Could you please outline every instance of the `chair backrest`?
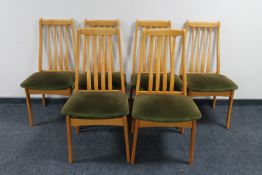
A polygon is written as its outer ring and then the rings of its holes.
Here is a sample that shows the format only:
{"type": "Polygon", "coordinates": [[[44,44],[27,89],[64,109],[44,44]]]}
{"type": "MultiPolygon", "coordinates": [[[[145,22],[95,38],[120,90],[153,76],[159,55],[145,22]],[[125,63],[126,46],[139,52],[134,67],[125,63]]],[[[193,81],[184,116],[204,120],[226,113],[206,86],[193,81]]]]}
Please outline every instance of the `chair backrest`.
{"type": "Polygon", "coordinates": [[[142,40],[141,34],[142,36],[142,30],[145,29],[152,29],[171,28],[171,21],[164,21],[158,20],[160,21],[154,20],[136,20],[135,38],[134,39],[133,56],[133,63],[132,72],[133,74],[137,72],[137,57],[140,57],[137,54],[138,43],[139,41],[141,45],[141,38],[142,40]]]}
{"type": "Polygon", "coordinates": [[[158,29],[144,29],[142,35],[142,39],[140,48],[139,65],[137,76],[136,89],[136,94],[169,94],[186,95],[187,90],[186,83],[185,43],[186,34],[185,30],[158,29]],[[174,89],[175,75],[175,66],[177,54],[175,53],[181,50],[181,60],[180,58],[182,82],[183,82],[182,90],[178,89],[178,90],[174,89]],[[141,78],[144,74],[149,74],[148,82],[148,86],[147,90],[140,90],[140,84],[141,78]],[[162,65],[160,65],[160,60],[163,59],[162,65]],[[170,57],[170,62],[168,65],[168,57],[170,57]],[[144,63],[148,65],[144,69],[144,63]],[[180,40],[181,46],[178,45],[178,44],[180,40]],[[160,70],[161,66],[162,66],[163,71],[160,70]],[[155,71],[153,71],[153,67],[155,67],[155,71]]]}
{"type": "Polygon", "coordinates": [[[62,19],[39,19],[39,55],[38,70],[41,71],[45,70],[44,65],[43,54],[45,53],[47,55],[48,61],[47,60],[48,70],[45,71],[74,71],[74,64],[76,56],[76,45],[75,34],[74,23],[73,19],[68,20],[62,19]],[[71,59],[71,55],[73,55],[73,59],[71,59]],[[44,45],[46,49],[44,51],[44,45]]]}
{"type": "Polygon", "coordinates": [[[191,73],[212,73],[211,67],[212,63],[216,64],[216,70],[212,72],[220,73],[220,23],[218,22],[191,22],[187,21],[185,25],[189,41],[187,45],[188,46],[189,60],[189,64],[188,72],[191,73]]]}
{"type": "Polygon", "coordinates": [[[75,89],[76,92],[81,91],[121,91],[125,94],[125,85],[123,64],[122,57],[121,42],[120,37],[120,33],[119,29],[105,28],[88,28],[84,29],[78,29],[77,34],[77,55],[76,66],[75,89]],[[119,63],[120,78],[121,84],[121,89],[113,89],[112,84],[112,58],[119,63]],[[86,76],[86,90],[79,90],[79,80],[80,72],[83,72],[86,76]],[[102,72],[97,72],[99,68],[102,72]],[[113,51],[116,50],[116,53],[113,51]],[[116,42],[113,41],[116,40],[116,42]]]}
{"type": "Polygon", "coordinates": [[[88,20],[86,18],[84,22],[85,28],[119,28],[119,24],[120,24],[119,20],[88,20]]]}

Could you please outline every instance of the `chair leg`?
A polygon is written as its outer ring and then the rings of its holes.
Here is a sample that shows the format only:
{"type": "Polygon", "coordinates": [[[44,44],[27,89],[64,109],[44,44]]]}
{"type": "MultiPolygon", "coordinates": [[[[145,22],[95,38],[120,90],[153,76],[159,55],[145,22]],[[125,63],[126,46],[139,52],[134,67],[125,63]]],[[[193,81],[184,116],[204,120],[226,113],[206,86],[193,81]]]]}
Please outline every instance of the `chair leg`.
{"type": "Polygon", "coordinates": [[[183,128],[179,128],[180,134],[184,135],[184,130],[186,130],[182,127],[183,128]]]}
{"type": "Polygon", "coordinates": [[[80,131],[80,126],[75,126],[76,131],[76,135],[78,135],[80,131]]]}
{"type": "Polygon", "coordinates": [[[233,104],[233,101],[234,91],[232,91],[229,98],[229,103],[227,115],[226,129],[229,129],[230,128],[231,116],[233,104]]]}
{"type": "Polygon", "coordinates": [[[131,160],[131,164],[134,164],[136,151],[137,140],[138,136],[139,122],[138,120],[135,120],[135,124],[133,125],[135,125],[134,134],[133,140],[132,151],[131,160]]]}
{"type": "Polygon", "coordinates": [[[194,157],[194,149],[195,141],[196,127],[196,121],[192,121],[191,135],[190,146],[190,151],[189,164],[192,165],[194,157]]]}
{"type": "Polygon", "coordinates": [[[42,94],[42,105],[45,106],[46,106],[46,103],[45,94],[42,94]]]}
{"type": "Polygon", "coordinates": [[[25,89],[26,97],[26,101],[28,113],[28,117],[29,125],[32,129],[33,126],[33,118],[31,104],[30,95],[28,89],[25,89]]]}
{"type": "Polygon", "coordinates": [[[125,115],[123,119],[124,127],[124,134],[125,140],[126,154],[126,158],[128,163],[130,163],[130,154],[129,143],[128,128],[128,123],[127,118],[125,115]]]}
{"type": "Polygon", "coordinates": [[[72,152],[72,135],[71,124],[71,120],[69,116],[66,116],[66,119],[67,133],[68,149],[68,159],[69,163],[73,163],[72,152]]]}
{"type": "Polygon", "coordinates": [[[133,89],[134,88],[130,87],[130,97],[128,98],[132,99],[133,95],[133,89]]]}
{"type": "Polygon", "coordinates": [[[135,121],[136,120],[132,119],[131,124],[131,132],[133,135],[135,128],[135,121]]]}
{"type": "Polygon", "coordinates": [[[215,109],[216,107],[216,96],[214,96],[213,99],[212,107],[215,109]]]}

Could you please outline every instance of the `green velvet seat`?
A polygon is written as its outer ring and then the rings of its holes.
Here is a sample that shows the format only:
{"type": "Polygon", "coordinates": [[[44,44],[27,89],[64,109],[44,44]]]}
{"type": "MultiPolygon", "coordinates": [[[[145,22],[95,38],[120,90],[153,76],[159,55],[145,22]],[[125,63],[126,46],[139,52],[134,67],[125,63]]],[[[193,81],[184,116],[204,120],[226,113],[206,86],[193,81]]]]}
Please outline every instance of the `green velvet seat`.
{"type": "Polygon", "coordinates": [[[128,99],[125,95],[120,92],[80,92],[78,93],[73,95],[69,97],[62,110],[62,113],[69,116],[74,118],[89,119],[98,119],[115,118],[122,117],[128,115],[129,112],[128,99]]]}
{"type": "Polygon", "coordinates": [[[74,72],[36,72],[30,76],[19,85],[24,88],[38,90],[59,90],[64,89],[71,88],[74,82],[74,78],[75,74],[74,72]]]}
{"type": "Polygon", "coordinates": [[[157,94],[145,95],[141,94],[143,95],[138,95],[134,97],[134,101],[132,113],[133,118],[141,120],[159,122],[183,122],[188,121],[197,120],[201,118],[201,114],[198,108],[191,98],[190,97],[173,95],[159,95],[157,94]]]}
{"type": "MultiPolygon", "coordinates": [[[[148,86],[149,74],[147,73],[143,73],[142,75],[141,73],[140,88],[143,90],[148,90],[148,86]]],[[[182,82],[181,78],[177,75],[175,75],[175,79],[174,88],[175,90],[180,91],[182,87],[182,82]]],[[[137,74],[132,74],[131,79],[131,86],[134,90],[136,88],[137,78],[137,74]]],[[[170,74],[167,74],[167,82],[168,86],[167,88],[169,91],[170,74]]],[[[160,89],[162,89],[163,77],[163,76],[161,73],[160,80],[160,89]]],[[[154,72],[153,78],[154,76],[154,80],[153,82],[154,84],[156,78],[156,74],[154,72]]],[[[155,89],[155,85],[153,84],[153,89],[154,87],[155,89]]]]}
{"type": "Polygon", "coordinates": [[[208,92],[217,92],[230,91],[238,89],[238,86],[231,80],[225,76],[224,75],[216,74],[187,74],[187,83],[188,89],[195,91],[208,92]]]}
{"type": "MultiPolygon", "coordinates": [[[[121,76],[120,72],[112,72],[112,88],[116,90],[121,90],[121,76]]],[[[86,74],[82,73],[81,75],[80,73],[79,80],[79,88],[80,90],[87,89],[87,81],[86,74]]],[[[98,86],[100,90],[101,88],[101,73],[98,73],[98,83],[99,81],[98,86]]],[[[106,87],[108,86],[108,77],[107,72],[105,75],[106,87]]],[[[93,73],[91,73],[91,77],[92,83],[91,81],[92,86],[94,85],[94,77],[93,73]]],[[[126,81],[126,77],[125,80],[125,86],[127,85],[126,81]]],[[[91,87],[93,88],[95,87],[93,87],[91,87]]]]}

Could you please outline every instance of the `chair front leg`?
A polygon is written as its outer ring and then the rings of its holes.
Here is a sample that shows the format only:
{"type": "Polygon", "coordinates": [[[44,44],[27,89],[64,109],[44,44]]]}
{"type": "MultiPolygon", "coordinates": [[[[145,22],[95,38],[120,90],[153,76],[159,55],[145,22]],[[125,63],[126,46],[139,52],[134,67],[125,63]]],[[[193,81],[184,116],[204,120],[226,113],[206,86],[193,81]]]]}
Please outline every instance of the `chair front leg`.
{"type": "Polygon", "coordinates": [[[131,164],[134,164],[136,151],[137,140],[138,136],[139,122],[138,120],[135,120],[134,125],[135,125],[134,132],[133,142],[132,151],[131,160],[131,164]]]}
{"type": "Polygon", "coordinates": [[[233,104],[234,91],[232,91],[229,97],[229,103],[227,115],[226,129],[229,129],[230,128],[231,116],[233,104]]]}
{"type": "Polygon", "coordinates": [[[191,135],[190,146],[190,153],[189,160],[189,164],[192,165],[194,157],[194,149],[195,141],[196,127],[196,121],[192,121],[191,135]]]}
{"type": "Polygon", "coordinates": [[[123,117],[124,131],[125,142],[126,152],[126,158],[128,163],[130,163],[130,153],[129,144],[128,129],[128,124],[127,117],[125,116],[123,117]]]}
{"type": "Polygon", "coordinates": [[[30,95],[28,89],[25,89],[26,99],[27,108],[28,112],[28,117],[29,125],[32,129],[33,125],[33,118],[31,104],[30,95]]]}
{"type": "Polygon", "coordinates": [[[67,133],[68,149],[68,159],[69,163],[73,163],[72,150],[72,135],[71,124],[71,120],[69,116],[66,116],[66,121],[67,133]]]}

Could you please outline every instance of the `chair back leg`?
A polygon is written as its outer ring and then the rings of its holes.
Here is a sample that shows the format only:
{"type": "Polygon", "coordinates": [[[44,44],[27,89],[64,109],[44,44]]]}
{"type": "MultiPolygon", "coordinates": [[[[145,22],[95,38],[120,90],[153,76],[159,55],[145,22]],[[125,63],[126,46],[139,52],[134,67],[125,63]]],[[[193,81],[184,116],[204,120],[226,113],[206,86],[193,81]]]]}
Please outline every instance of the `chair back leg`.
{"type": "Polygon", "coordinates": [[[72,150],[72,135],[71,124],[71,120],[69,116],[66,116],[66,121],[67,133],[68,149],[68,159],[69,163],[73,163],[72,150]]]}
{"type": "Polygon", "coordinates": [[[130,153],[129,144],[128,129],[128,125],[127,118],[125,115],[123,119],[124,129],[124,134],[125,140],[126,154],[126,158],[128,163],[130,163],[130,153]]]}
{"type": "Polygon", "coordinates": [[[134,164],[136,151],[137,140],[138,136],[139,122],[138,120],[134,120],[134,126],[135,124],[134,129],[133,144],[132,148],[131,163],[132,164],[134,164]]]}

